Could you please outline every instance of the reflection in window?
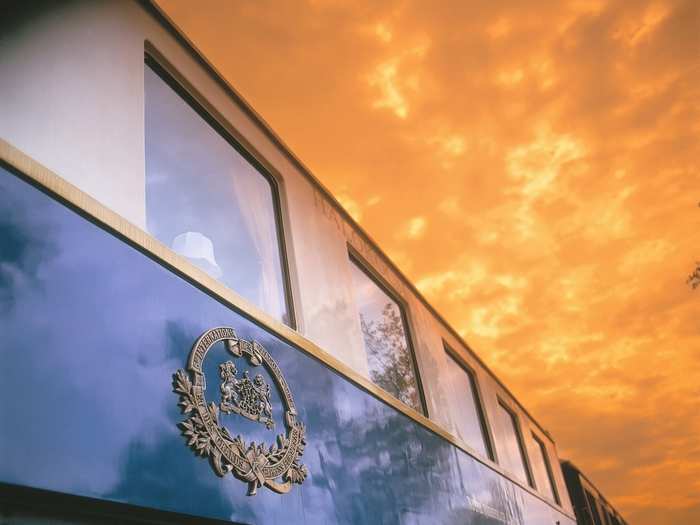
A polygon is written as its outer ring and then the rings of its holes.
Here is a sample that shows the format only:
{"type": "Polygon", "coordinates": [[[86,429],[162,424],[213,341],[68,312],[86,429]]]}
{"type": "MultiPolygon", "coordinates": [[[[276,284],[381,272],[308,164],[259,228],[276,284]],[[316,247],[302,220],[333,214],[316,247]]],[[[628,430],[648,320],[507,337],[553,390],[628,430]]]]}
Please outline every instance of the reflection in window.
{"type": "Polygon", "coordinates": [[[258,171],[182,97],[151,68],[149,58],[145,73],[146,214],[148,231],[162,242],[278,320],[291,324],[290,314],[287,304],[276,209],[275,189],[269,180],[258,171]]]}
{"type": "Polygon", "coordinates": [[[499,458],[502,465],[506,470],[515,475],[517,479],[532,486],[534,485],[527,467],[525,453],[516,417],[509,409],[499,402],[497,413],[500,420],[501,436],[499,452],[499,458]]]}
{"type": "Polygon", "coordinates": [[[412,352],[410,348],[403,313],[398,303],[393,299],[352,260],[351,268],[352,278],[358,309],[370,376],[372,381],[395,397],[419,412],[423,412],[421,396],[412,352]]]}
{"type": "Polygon", "coordinates": [[[544,442],[535,435],[533,434],[532,436],[537,446],[539,453],[537,457],[538,463],[538,468],[535,469],[538,475],[537,484],[540,489],[544,491],[547,486],[548,494],[557,504],[561,504],[554,480],[551,466],[544,442]]]}
{"type": "Polygon", "coordinates": [[[447,359],[447,383],[450,390],[449,398],[452,405],[451,413],[455,421],[457,432],[460,438],[484,456],[493,459],[489,443],[485,420],[478,393],[475,378],[472,372],[459,364],[451,352],[446,347],[447,359]]]}

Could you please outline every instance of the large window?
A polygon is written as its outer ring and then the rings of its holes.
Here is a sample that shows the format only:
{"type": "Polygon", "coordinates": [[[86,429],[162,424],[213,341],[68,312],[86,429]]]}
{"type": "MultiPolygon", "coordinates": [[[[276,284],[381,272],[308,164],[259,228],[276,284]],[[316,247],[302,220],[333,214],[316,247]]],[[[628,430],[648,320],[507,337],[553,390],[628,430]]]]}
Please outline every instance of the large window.
{"type": "Polygon", "coordinates": [[[508,471],[516,476],[522,482],[534,487],[534,483],[528,467],[525,450],[516,415],[499,400],[498,411],[497,411],[500,422],[501,435],[499,453],[499,459],[503,467],[508,471]]]}
{"type": "Polygon", "coordinates": [[[275,318],[289,325],[293,324],[286,283],[278,215],[276,187],[237,147],[234,141],[156,64],[147,57],[145,71],[146,219],[148,231],[162,242],[275,318]]]}
{"type": "Polygon", "coordinates": [[[425,412],[415,363],[406,325],[404,312],[398,302],[394,299],[351,257],[352,278],[370,377],[373,382],[401,401],[420,412],[425,412]]]}
{"type": "Polygon", "coordinates": [[[445,350],[447,354],[447,385],[449,389],[449,397],[452,408],[451,413],[456,425],[456,430],[459,437],[485,457],[493,459],[485,418],[474,373],[459,362],[450,348],[445,345],[445,350]]]}
{"type": "Polygon", "coordinates": [[[558,504],[561,504],[554,480],[551,466],[544,442],[538,438],[535,434],[532,434],[533,439],[537,447],[539,454],[537,458],[539,462],[538,467],[540,468],[535,469],[538,477],[537,484],[542,491],[547,490],[550,497],[558,504]]]}

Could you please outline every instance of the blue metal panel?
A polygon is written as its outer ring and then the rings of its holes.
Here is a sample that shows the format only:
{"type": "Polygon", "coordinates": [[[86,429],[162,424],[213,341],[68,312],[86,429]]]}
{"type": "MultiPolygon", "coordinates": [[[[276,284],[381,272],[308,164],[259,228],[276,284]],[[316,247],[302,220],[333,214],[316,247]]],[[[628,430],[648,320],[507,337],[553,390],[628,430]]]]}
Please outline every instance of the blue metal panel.
{"type": "MultiPolygon", "coordinates": [[[[571,520],[294,347],[267,332],[133,248],[0,167],[0,481],[172,511],[248,523],[283,524],[367,523],[552,524],[572,524],[571,520]],[[278,362],[294,394],[300,419],[306,423],[308,443],[303,459],[310,473],[305,483],[283,496],[261,488],[255,497],[246,496],[246,485],[230,476],[217,478],[208,463],[187,448],[176,424],[182,419],[171,384],[173,372],[184,366],[192,344],[207,328],[232,325],[242,338],[259,340],[278,362]]],[[[265,428],[252,422],[230,431],[271,438],[265,428]]],[[[218,384],[208,386],[212,396],[218,392],[218,384]]]]}

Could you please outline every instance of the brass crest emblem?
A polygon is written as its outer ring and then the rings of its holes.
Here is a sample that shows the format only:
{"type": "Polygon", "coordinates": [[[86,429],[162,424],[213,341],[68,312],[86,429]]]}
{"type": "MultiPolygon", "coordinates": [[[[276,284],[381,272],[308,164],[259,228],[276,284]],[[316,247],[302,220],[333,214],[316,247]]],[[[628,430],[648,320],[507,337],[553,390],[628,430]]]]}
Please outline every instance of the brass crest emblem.
{"type": "Polygon", "coordinates": [[[231,327],[219,327],[208,330],[195,342],[188,359],[187,370],[180,369],[173,375],[173,390],[179,397],[179,407],[188,418],[178,424],[190,448],[198,455],[208,458],[215,473],[222,477],[230,473],[239,479],[248,483],[248,495],[255,495],[259,487],[265,486],[278,493],[288,493],[293,483],[302,484],[308,474],[307,467],[300,463],[305,444],[305,427],[298,419],[293,397],[277,363],[258,342],[239,339],[231,327]],[[270,375],[279,391],[284,411],[284,425],[286,432],[279,434],[275,444],[269,446],[264,443],[246,443],[240,435],[233,437],[219,421],[220,414],[234,414],[262,424],[270,431],[275,428],[271,398],[272,389],[259,372],[251,379],[247,369],[240,376],[236,361],[241,359],[253,367],[263,367],[270,375]],[[234,360],[228,360],[219,365],[220,391],[220,403],[207,402],[204,393],[206,386],[203,363],[208,351],[221,340],[234,360]]]}

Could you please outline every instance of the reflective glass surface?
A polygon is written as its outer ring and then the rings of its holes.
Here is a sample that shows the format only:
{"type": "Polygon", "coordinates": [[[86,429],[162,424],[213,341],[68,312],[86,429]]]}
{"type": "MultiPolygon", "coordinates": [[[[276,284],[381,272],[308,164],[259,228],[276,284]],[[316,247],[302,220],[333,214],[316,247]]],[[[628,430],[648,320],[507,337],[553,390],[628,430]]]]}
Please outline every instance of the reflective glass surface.
{"type": "Polygon", "coordinates": [[[524,453],[518,430],[517,421],[515,415],[508,409],[499,403],[497,413],[497,418],[499,419],[501,432],[500,432],[498,441],[499,447],[498,452],[499,462],[507,471],[511,473],[524,483],[529,483],[525,462],[524,453]]]}
{"type": "MultiPolygon", "coordinates": [[[[415,524],[530,525],[551,524],[574,525],[566,516],[326,367],[323,363],[263,329],[119,239],[0,168],[0,414],[0,483],[15,484],[185,514],[249,524],[415,524]],[[173,387],[173,373],[185,366],[191,347],[200,334],[215,326],[232,326],[241,338],[258,340],[276,360],[294,396],[299,419],[305,423],[307,442],[302,461],[310,471],[305,482],[282,496],[262,487],[254,497],[246,496],[247,485],[229,475],[217,478],[208,461],[190,451],[177,425],[183,419],[173,387]]],[[[272,444],[278,431],[233,415],[220,416],[229,433],[272,444]]],[[[207,400],[218,402],[222,393],[218,367],[226,355],[219,342],[205,362],[207,400]]],[[[279,391],[271,396],[271,412],[280,426],[279,391]]]]}
{"type": "Polygon", "coordinates": [[[538,452],[535,459],[534,470],[537,477],[537,487],[547,496],[558,503],[559,503],[559,498],[554,486],[553,476],[550,463],[548,457],[544,443],[533,434],[532,437],[536,445],[538,452]]]}
{"type": "Polygon", "coordinates": [[[410,348],[403,313],[398,303],[393,299],[351,259],[351,268],[353,285],[370,377],[373,382],[406,404],[418,411],[423,412],[412,352],[410,348]]]}
{"type": "Polygon", "coordinates": [[[290,324],[286,299],[274,194],[270,182],[259,172],[150,67],[145,65],[146,218],[148,231],[166,245],[277,319],[290,324]]]}
{"type": "Polygon", "coordinates": [[[482,427],[482,414],[478,405],[478,396],[475,390],[476,386],[472,373],[460,366],[451,355],[447,353],[448,384],[451,389],[449,397],[452,407],[451,413],[459,436],[461,438],[484,457],[490,457],[485,439],[485,433],[482,427]]]}

